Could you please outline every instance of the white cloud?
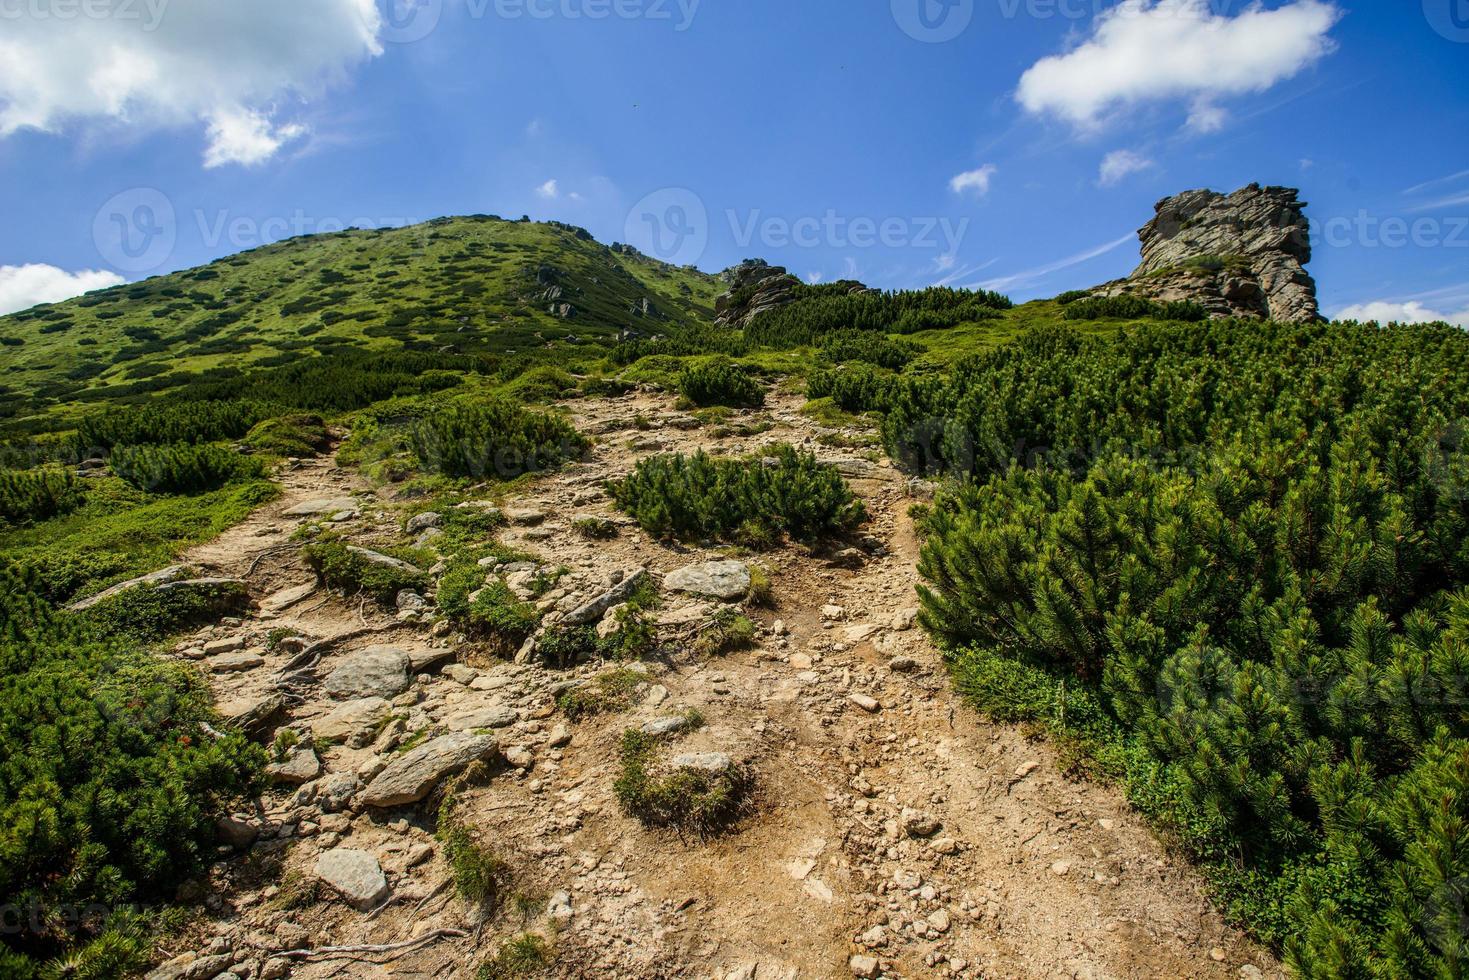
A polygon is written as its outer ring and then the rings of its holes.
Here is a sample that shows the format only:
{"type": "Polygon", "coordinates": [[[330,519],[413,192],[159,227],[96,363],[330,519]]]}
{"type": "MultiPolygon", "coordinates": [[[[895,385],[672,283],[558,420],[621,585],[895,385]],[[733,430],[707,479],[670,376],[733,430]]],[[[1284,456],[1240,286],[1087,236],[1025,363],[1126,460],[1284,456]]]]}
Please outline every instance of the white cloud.
{"type": "Polygon", "coordinates": [[[125,280],[112,272],[88,270],[71,273],[53,266],[42,264],[28,264],[21,266],[0,266],[0,315],[16,312],[44,303],[53,303],[72,298],[86,292],[122,284],[125,280]]]}
{"type": "Polygon", "coordinates": [[[1099,169],[1099,184],[1104,187],[1113,187],[1130,175],[1150,169],[1154,166],[1153,161],[1130,150],[1123,149],[1109,153],[1103,160],[1099,169]]]}
{"type": "Polygon", "coordinates": [[[820,272],[808,272],[806,275],[807,282],[813,285],[820,283],[824,278],[824,273],[820,272]]]}
{"type": "Polygon", "coordinates": [[[559,185],[557,180],[553,178],[548,180],[536,189],[537,195],[548,200],[555,200],[559,195],[559,185]]]}
{"type": "Polygon", "coordinates": [[[1200,134],[1207,134],[1222,130],[1228,121],[1229,112],[1205,98],[1201,98],[1195,101],[1191,109],[1187,124],[1189,129],[1200,134]]]}
{"type": "Polygon", "coordinates": [[[1446,322],[1469,328],[1469,309],[1456,313],[1444,313],[1433,310],[1416,301],[1401,303],[1377,301],[1345,307],[1336,314],[1335,319],[1340,320],[1376,321],[1380,323],[1394,322],[1408,324],[1446,322]]]}
{"type": "Polygon", "coordinates": [[[969,193],[976,197],[986,196],[989,192],[993,176],[997,173],[997,167],[991,163],[977,169],[959,174],[952,178],[949,185],[952,192],[959,194],[969,193]]]}
{"type": "Polygon", "coordinates": [[[1099,125],[1111,111],[1141,102],[1181,99],[1192,102],[1196,124],[1223,124],[1215,101],[1218,97],[1264,91],[1310,66],[1335,49],[1327,34],[1343,14],[1340,8],[1324,0],[1294,0],[1272,10],[1256,2],[1234,17],[1212,12],[1210,0],[1126,0],[1097,18],[1090,38],[1070,52],[1041,59],[1022,75],[1016,97],[1023,107],[1034,114],[1052,114],[1084,128],[1099,125]]]}
{"type": "Polygon", "coordinates": [[[78,126],[104,124],[143,130],[203,124],[208,131],[205,165],[260,163],[305,131],[300,125],[281,120],[282,104],[297,104],[344,78],[351,68],[383,52],[377,36],[382,25],[375,0],[250,0],[249,4],[235,0],[139,0],[111,8],[110,16],[41,17],[34,14],[6,19],[0,43],[0,138],[26,128],[60,134],[78,126]]]}
{"type": "Polygon", "coordinates": [[[275,126],[265,114],[242,109],[223,109],[212,114],[209,125],[209,144],[205,156],[205,168],[212,168],[232,163],[247,165],[259,164],[271,158],[282,145],[305,134],[305,128],[299,125],[275,126]]]}

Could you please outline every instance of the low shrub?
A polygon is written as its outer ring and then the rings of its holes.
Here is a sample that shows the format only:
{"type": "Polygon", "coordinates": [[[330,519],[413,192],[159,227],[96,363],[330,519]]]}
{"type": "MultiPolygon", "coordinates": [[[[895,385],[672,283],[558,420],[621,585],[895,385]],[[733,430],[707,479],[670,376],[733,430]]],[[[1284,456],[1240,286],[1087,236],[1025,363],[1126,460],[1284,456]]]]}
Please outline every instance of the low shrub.
{"type": "Polygon", "coordinates": [[[632,706],[641,688],[648,683],[648,674],[623,667],[600,674],[584,685],[562,693],[557,699],[558,707],[569,720],[576,722],[598,714],[623,711],[632,706]]]}
{"type": "Polygon", "coordinates": [[[589,517],[574,520],[571,527],[579,536],[591,540],[608,540],[618,536],[618,525],[613,521],[602,518],[589,517]]]}
{"type": "Polygon", "coordinates": [[[1133,295],[1097,296],[1077,300],[1066,305],[1063,316],[1068,320],[1087,321],[1110,318],[1129,319],[1143,319],[1148,318],[1167,321],[1200,322],[1208,318],[1207,310],[1197,303],[1186,301],[1159,303],[1133,295]]]}
{"type": "Polygon", "coordinates": [[[764,402],[764,389],[744,371],[727,359],[720,359],[685,369],[679,377],[678,388],[681,395],[692,405],[701,407],[722,406],[745,408],[760,407],[764,402]]]}
{"type": "Polygon", "coordinates": [[[775,546],[784,536],[807,542],[847,532],[865,520],[865,510],[835,468],[818,462],[813,454],[798,452],[790,446],[777,446],[758,459],[714,458],[701,451],[694,456],[662,455],[643,460],[626,479],[608,484],[615,503],[652,534],[690,539],[716,539],[763,547],[775,546]]]}
{"type": "Polygon", "coordinates": [[[303,556],[323,585],[350,594],[362,593],[386,607],[392,607],[399,592],[406,589],[421,590],[428,584],[428,576],[406,562],[390,564],[370,559],[338,539],[328,539],[309,545],[303,549],[303,556]]]}
{"type": "Polygon", "coordinates": [[[71,473],[59,467],[48,466],[30,470],[0,470],[0,524],[21,525],[34,523],[72,511],[82,503],[83,495],[77,480],[71,473]]]}
{"type": "Polygon", "coordinates": [[[477,980],[512,980],[544,974],[553,963],[554,953],[549,944],[538,934],[526,932],[504,943],[493,958],[481,964],[477,974],[477,980]]]}
{"type": "Polygon", "coordinates": [[[266,472],[266,465],[261,459],[245,456],[223,446],[211,444],[197,445],[180,443],[170,446],[126,446],[115,448],[110,459],[110,466],[116,475],[138,489],[153,493],[176,494],[196,494],[212,491],[234,482],[261,478],[266,472]]]}
{"type": "Polygon", "coordinates": [[[858,413],[885,410],[894,388],[894,376],[863,363],[853,366],[816,371],[808,378],[808,398],[814,400],[828,398],[838,407],[847,412],[858,413]]]}
{"type": "Polygon", "coordinates": [[[861,362],[892,370],[900,370],[922,352],[922,348],[912,342],[892,340],[882,333],[870,331],[843,331],[823,337],[819,347],[819,354],[824,360],[834,363],[840,363],[852,361],[861,362]]]}
{"type": "Polygon", "coordinates": [[[318,456],[330,450],[333,439],[321,416],[309,414],[294,414],[258,423],[244,438],[244,445],[253,452],[280,457],[310,458],[318,456]]]}
{"type": "Polygon", "coordinates": [[[437,835],[442,845],[456,891],[462,899],[481,909],[492,911],[498,907],[509,886],[511,875],[509,866],[489,848],[479,843],[471,832],[452,813],[454,798],[450,796],[441,807],[437,835]]]}
{"type": "Polygon", "coordinates": [[[670,827],[703,835],[712,834],[730,825],[747,811],[752,780],[745,770],[737,766],[720,773],[688,768],[661,769],[657,759],[658,739],[635,729],[628,729],[623,735],[620,752],[621,771],[613,790],[625,812],[650,826],[670,827]]]}
{"type": "Polygon", "coordinates": [[[102,635],[125,637],[146,641],[158,640],[198,626],[217,621],[220,616],[243,611],[250,603],[249,591],[243,584],[219,583],[206,586],[190,586],[186,588],[144,587],[129,590],[89,608],[83,615],[102,635]]]}
{"type": "Polygon", "coordinates": [[[575,666],[582,658],[596,655],[599,649],[599,640],[594,626],[577,627],[554,627],[546,631],[537,644],[537,654],[546,667],[556,669],[567,669],[575,666]]]}
{"type": "Polygon", "coordinates": [[[752,620],[730,608],[725,607],[718,610],[712,619],[699,632],[693,644],[692,652],[698,657],[709,658],[742,649],[746,649],[754,644],[756,636],[756,625],[752,620]]]}
{"type": "Polygon", "coordinates": [[[454,565],[439,579],[438,606],[458,626],[471,636],[491,642],[500,654],[513,653],[539,625],[540,615],[534,605],[520,600],[502,579],[494,578],[486,582],[484,570],[475,563],[454,565]]]}
{"type": "Polygon", "coordinates": [[[510,480],[526,474],[553,468],[565,460],[579,457],[590,443],[567,421],[554,415],[527,411],[508,401],[497,400],[484,403],[460,403],[435,411],[419,421],[412,433],[412,446],[423,467],[449,477],[510,480]]]}

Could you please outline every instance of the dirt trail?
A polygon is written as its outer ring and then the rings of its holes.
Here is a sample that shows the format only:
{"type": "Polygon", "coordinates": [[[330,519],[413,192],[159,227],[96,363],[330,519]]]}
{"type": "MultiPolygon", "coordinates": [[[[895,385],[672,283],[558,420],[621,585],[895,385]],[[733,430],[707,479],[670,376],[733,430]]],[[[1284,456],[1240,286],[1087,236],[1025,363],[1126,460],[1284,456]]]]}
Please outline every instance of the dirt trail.
{"type": "MultiPolygon", "coordinates": [[[[573,403],[575,422],[599,440],[584,462],[536,480],[507,505],[532,511],[500,536],[591,584],[642,567],[658,575],[724,555],[652,541],[613,509],[599,488],[649,454],[668,451],[752,452],[774,442],[794,442],[841,466],[872,515],[866,531],[882,549],[839,568],[795,548],[747,558],[771,571],[775,608],[751,612],[765,628],[756,648],[703,663],[679,652],[651,669],[641,704],[572,725],[554,713],[552,690],[569,675],[485,659],[439,631],[319,591],[286,608],[206,631],[192,642],[235,637],[252,646],[283,626],[315,638],[373,629],[323,656],[318,678],[366,645],[390,643],[410,652],[423,677],[392,703],[406,714],[405,735],[469,710],[510,709],[516,721],[498,731],[501,748],[525,753],[489,782],[463,791],[460,813],[515,868],[519,894],[552,898],[549,921],[537,902],[482,924],[444,886],[449,873],[423,811],[324,807],[327,783],[380,769],[386,743],[325,749],[312,803],[287,786],[268,797],[251,859],[221,863],[212,879],[215,943],[267,976],[281,968],[271,954],[288,947],[400,942],[439,928],[470,931],[392,954],[289,962],[292,977],[473,977],[475,965],[524,928],[555,934],[556,976],[764,978],[793,977],[1251,977],[1279,975],[1279,966],[1212,911],[1196,875],[1162,848],[1116,790],[1068,780],[1047,745],[977,718],[952,694],[939,656],[914,620],[917,548],[902,474],[839,444],[861,435],[827,430],[799,412],[801,399],[783,395],[735,421],[768,431],[720,438],[708,427],[687,427],[667,397],[638,395],[573,403]],[[619,735],[627,726],[696,707],[707,725],[682,739],[679,751],[720,751],[749,762],[757,778],[756,808],[733,832],[704,842],[650,829],[623,815],[613,795],[619,735]],[[377,856],[393,893],[387,905],[368,915],[330,897],[288,902],[324,850],[345,846],[377,856]],[[623,526],[614,541],[587,541],[572,531],[573,517],[609,517],[623,526]],[[476,670],[439,673],[434,659],[468,660],[476,670]]],[[[317,499],[359,495],[340,525],[367,546],[403,539],[396,519],[356,476],[320,461],[284,473],[285,497],[189,559],[225,575],[246,573],[259,599],[311,581],[288,538],[302,520],[285,512],[317,499]]],[[[285,692],[292,727],[318,726],[336,705],[310,685],[283,686],[277,673],[293,656],[288,649],[263,653],[261,667],[214,676],[218,699],[233,706],[285,692]]],[[[709,612],[694,601],[669,595],[663,613],[667,628],[709,612]]]]}

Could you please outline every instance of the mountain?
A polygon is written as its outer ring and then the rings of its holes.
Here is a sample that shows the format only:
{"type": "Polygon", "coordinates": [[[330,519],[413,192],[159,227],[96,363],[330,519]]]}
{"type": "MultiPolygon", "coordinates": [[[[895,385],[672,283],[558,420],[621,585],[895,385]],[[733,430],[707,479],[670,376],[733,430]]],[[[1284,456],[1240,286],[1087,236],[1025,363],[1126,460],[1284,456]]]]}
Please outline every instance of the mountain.
{"type": "Polygon", "coordinates": [[[441,219],[401,229],[358,230],[290,239],[211,263],[0,318],[6,366],[0,385],[0,419],[80,400],[91,402],[182,388],[216,371],[272,367],[345,350],[392,350],[507,355],[561,342],[615,338],[627,332],[668,330],[710,320],[721,284],[712,276],[648,259],[629,246],[605,246],[574,226],[477,216],[441,219]]]}

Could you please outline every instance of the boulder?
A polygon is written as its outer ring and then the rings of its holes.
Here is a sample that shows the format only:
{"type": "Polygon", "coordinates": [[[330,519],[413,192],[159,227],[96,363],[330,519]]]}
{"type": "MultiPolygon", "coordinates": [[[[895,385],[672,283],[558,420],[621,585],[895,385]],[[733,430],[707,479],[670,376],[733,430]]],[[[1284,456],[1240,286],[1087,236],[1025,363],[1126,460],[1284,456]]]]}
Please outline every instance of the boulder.
{"type": "Polygon", "coordinates": [[[382,808],[404,805],[421,801],[444,779],[456,774],[475,762],[487,759],[497,751],[498,743],[494,737],[467,733],[452,733],[432,740],[396,758],[368,786],[360,799],[365,805],[382,808]]]}
{"type": "Polygon", "coordinates": [[[306,747],[297,747],[289,752],[285,760],[267,766],[266,773],[275,783],[286,785],[300,785],[315,779],[321,774],[321,764],[313,749],[306,747]]]}
{"type": "Polygon", "coordinates": [[[340,847],[321,853],[314,868],[316,877],[339,893],[346,902],[361,911],[370,910],[382,902],[389,895],[389,887],[378,860],[367,852],[340,847]]]}
{"type": "Polygon", "coordinates": [[[416,535],[426,530],[438,527],[442,519],[442,515],[437,512],[430,511],[416,515],[408,520],[405,527],[406,533],[410,535],[416,535]]]}
{"type": "Polygon", "coordinates": [[[688,566],[671,573],[664,580],[665,587],[674,591],[732,601],[743,598],[748,594],[751,584],[751,572],[744,563],[733,560],[726,560],[688,566]]]}
{"type": "Polygon", "coordinates": [[[208,662],[211,672],[218,674],[244,672],[262,666],[265,662],[260,650],[250,650],[221,654],[211,658],[208,662]]]}
{"type": "Polygon", "coordinates": [[[284,696],[277,694],[241,698],[220,704],[217,709],[223,721],[229,726],[237,728],[253,737],[258,737],[270,731],[272,721],[281,715],[285,707],[284,696]]]}
{"type": "Polygon", "coordinates": [[[445,722],[445,726],[452,731],[470,731],[484,729],[497,729],[511,726],[519,720],[518,712],[512,708],[501,706],[490,706],[484,708],[462,711],[448,717],[445,722]]]}
{"type": "Polygon", "coordinates": [[[408,562],[364,548],[357,546],[348,546],[347,551],[371,563],[391,568],[410,575],[423,575],[422,571],[408,562]]]}
{"type": "Polygon", "coordinates": [[[318,737],[330,742],[345,741],[349,743],[361,737],[369,737],[392,716],[392,705],[386,700],[377,696],[344,702],[323,718],[312,723],[313,733],[318,737]]]}
{"type": "Polygon", "coordinates": [[[324,692],[335,699],[346,700],[374,697],[390,698],[406,690],[410,683],[411,658],[405,650],[390,646],[371,646],[349,656],[327,676],[323,684],[324,692]]]}
{"type": "Polygon", "coordinates": [[[687,753],[679,755],[673,758],[671,764],[675,769],[693,770],[713,775],[722,775],[731,771],[734,767],[733,760],[729,754],[721,752],[707,752],[703,753],[687,753]]]}

